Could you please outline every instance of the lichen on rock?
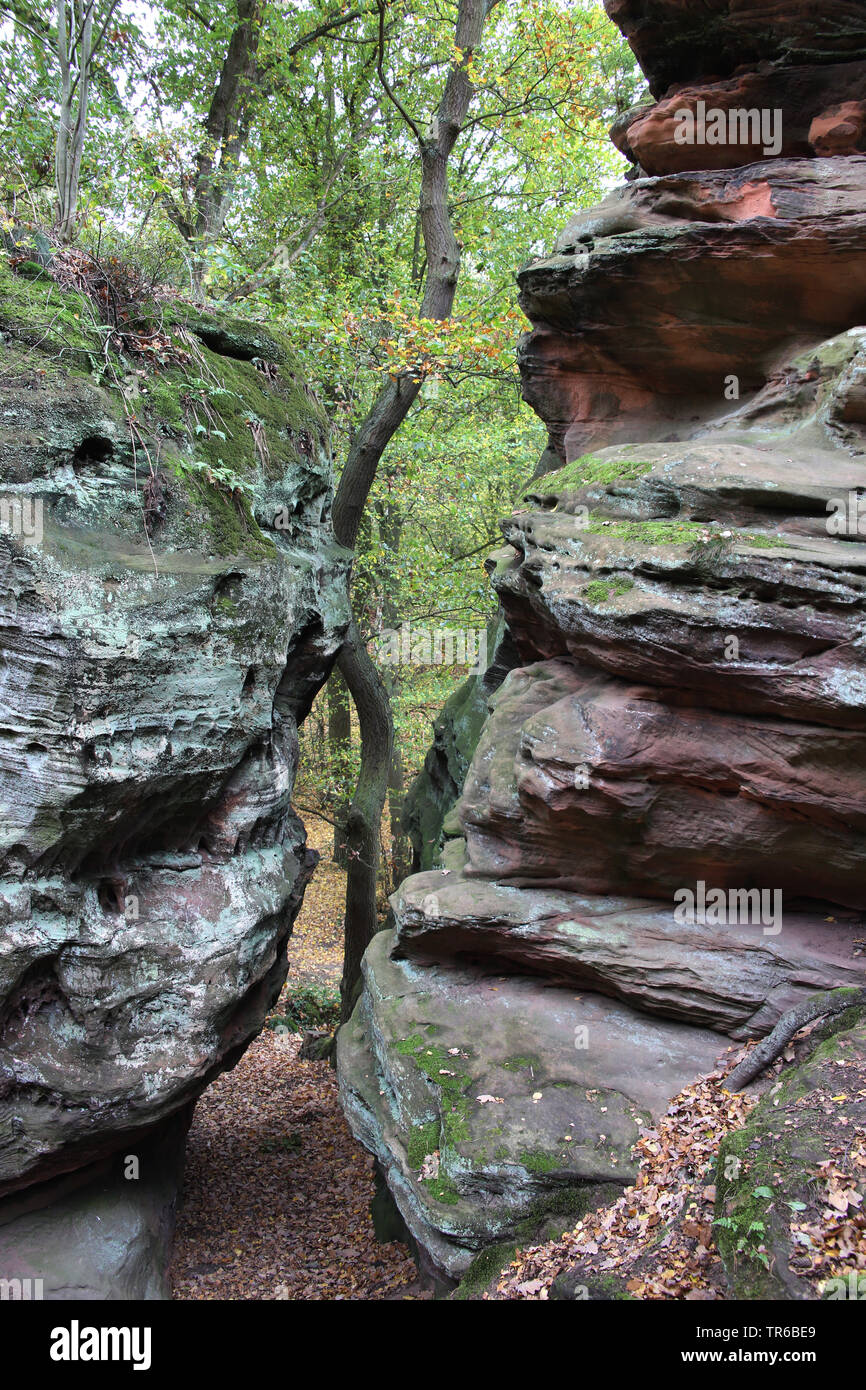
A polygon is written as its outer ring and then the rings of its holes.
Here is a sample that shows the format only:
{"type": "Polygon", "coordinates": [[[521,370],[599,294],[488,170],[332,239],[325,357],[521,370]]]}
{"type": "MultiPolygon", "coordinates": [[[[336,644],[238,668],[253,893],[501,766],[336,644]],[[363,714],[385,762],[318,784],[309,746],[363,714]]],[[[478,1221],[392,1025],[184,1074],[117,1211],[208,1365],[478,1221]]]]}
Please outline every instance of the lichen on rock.
{"type": "Polygon", "coordinates": [[[298,754],[297,726],[329,672],[347,625],[346,561],[329,530],[331,472],[325,416],[304,385],[290,346],[257,327],[174,308],[160,327],[158,361],[119,351],[83,296],[62,290],[50,278],[24,279],[1,267],[3,497],[39,507],[40,536],[0,535],[0,603],[3,613],[4,718],[0,749],[0,918],[0,1196],[57,1182],[161,1131],[257,1034],[286,974],[286,942],[314,861],[290,801],[298,754]]]}

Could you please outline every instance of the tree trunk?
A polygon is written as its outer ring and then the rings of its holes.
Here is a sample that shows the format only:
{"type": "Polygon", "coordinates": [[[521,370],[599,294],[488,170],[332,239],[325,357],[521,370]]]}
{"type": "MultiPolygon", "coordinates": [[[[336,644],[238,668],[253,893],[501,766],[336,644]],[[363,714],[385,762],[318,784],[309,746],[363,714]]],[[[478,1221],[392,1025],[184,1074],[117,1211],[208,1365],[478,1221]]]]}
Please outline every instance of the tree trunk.
{"type": "Polygon", "coordinates": [[[57,44],[61,75],[61,94],[55,164],[59,237],[64,242],[69,242],[73,235],[77,209],[79,182],[88,115],[94,0],[82,0],[67,9],[67,0],[57,0],[57,44]],[[77,107],[75,101],[77,87],[77,107]]]}
{"type": "MultiPolygon", "coordinates": [[[[235,0],[236,25],[231,35],[216,87],[204,121],[203,137],[195,157],[195,173],[191,195],[182,206],[168,193],[161,198],[165,211],[192,250],[191,278],[195,295],[202,298],[209,248],[220,238],[235,197],[239,167],[250,138],[257,115],[273,90],[259,66],[258,54],[268,0],[235,0]]],[[[281,55],[287,60],[326,36],[356,20],[364,12],[358,8],[330,16],[294,41],[281,55]]],[[[314,236],[319,224],[314,222],[310,235],[314,236]]]]}
{"type": "Polygon", "coordinates": [[[866,989],[842,988],[837,990],[814,995],[797,1005],[781,1017],[770,1034],[761,1041],[728,1076],[725,1081],[725,1089],[733,1093],[741,1090],[759,1075],[780,1055],[797,1032],[808,1023],[820,1018],[830,1017],[851,1007],[866,1004],[866,989]]]}
{"type": "MultiPolygon", "coordinates": [[[[348,1016],[360,985],[360,958],[376,928],[376,896],[381,818],[386,796],[393,737],[393,722],[388,695],[363,642],[357,623],[353,621],[339,664],[358,710],[362,744],[362,767],[346,826],[350,861],[346,900],[344,969],[341,990],[344,1019],[348,1016]]],[[[448,161],[466,117],[474,90],[467,69],[480,40],[491,5],[488,0],[460,0],[455,35],[455,51],[460,54],[449,70],[436,116],[425,136],[397,100],[384,73],[384,28],[385,0],[379,0],[379,76],[388,97],[396,105],[418,139],[422,171],[419,207],[428,274],[419,315],[443,321],[451,314],[460,270],[460,249],[450,220],[447,173],[448,161]]],[[[337,541],[354,551],[362,517],[381,457],[420,392],[418,372],[408,370],[385,382],[352,442],[334,499],[333,526],[337,541]]]]}
{"type": "MultiPolygon", "coordinates": [[[[339,668],[335,668],[327,683],[328,732],[328,751],[331,768],[337,768],[339,777],[344,776],[351,745],[351,714],[348,688],[339,668]]],[[[346,796],[334,800],[334,843],[333,854],[334,862],[344,869],[347,865],[346,830],[345,822],[350,802],[346,796]]]]}
{"type": "Polygon", "coordinates": [[[408,836],[403,827],[403,813],[406,791],[403,763],[399,747],[395,742],[390,763],[388,779],[388,801],[391,845],[390,882],[391,891],[395,891],[406,877],[411,873],[411,848],[408,836]]]}
{"type": "MultiPolygon", "coordinates": [[[[397,563],[405,517],[397,500],[401,489],[389,485],[386,497],[375,503],[379,537],[384,556],[381,568],[382,622],[385,630],[397,631],[402,617],[393,598],[397,590],[397,563]]],[[[403,805],[405,798],[404,766],[399,745],[395,739],[388,776],[387,791],[390,837],[390,890],[395,890],[411,870],[411,850],[409,840],[402,826],[403,805]]],[[[399,669],[388,668],[382,677],[391,708],[402,687],[399,669]]]]}
{"type": "Polygon", "coordinates": [[[377,929],[377,876],[380,826],[393,740],[393,727],[390,708],[380,677],[353,619],[339,661],[339,667],[354,701],[359,720],[362,746],[360,774],[346,822],[347,870],[344,958],[341,985],[341,1020],[347,1021],[357,999],[362,955],[377,929]]]}

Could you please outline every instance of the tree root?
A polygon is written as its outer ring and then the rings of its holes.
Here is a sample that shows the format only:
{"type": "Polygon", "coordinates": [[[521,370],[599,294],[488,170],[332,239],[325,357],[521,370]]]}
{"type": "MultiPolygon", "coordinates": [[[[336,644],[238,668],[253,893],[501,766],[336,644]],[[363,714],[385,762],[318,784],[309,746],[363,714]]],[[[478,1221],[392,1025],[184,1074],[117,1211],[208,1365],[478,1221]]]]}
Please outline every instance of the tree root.
{"type": "Polygon", "coordinates": [[[735,1067],[724,1081],[725,1089],[731,1092],[740,1091],[760,1074],[779,1056],[796,1033],[809,1022],[838,1014],[850,1007],[866,1004],[866,989],[845,988],[813,995],[787,1012],[780,1018],[772,1032],[735,1067]]]}

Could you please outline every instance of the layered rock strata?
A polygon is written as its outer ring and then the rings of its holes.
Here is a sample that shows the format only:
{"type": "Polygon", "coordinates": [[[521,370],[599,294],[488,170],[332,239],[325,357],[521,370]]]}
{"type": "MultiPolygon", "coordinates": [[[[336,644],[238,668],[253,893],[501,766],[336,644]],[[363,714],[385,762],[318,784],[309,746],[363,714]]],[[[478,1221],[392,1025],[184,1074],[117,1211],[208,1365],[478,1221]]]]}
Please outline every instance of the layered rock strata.
{"type": "MultiPolygon", "coordinates": [[[[365,994],[341,1044],[341,1085],[352,1125],[379,1158],[404,1217],[434,1261],[455,1275],[490,1241],[521,1239],[531,1212],[550,1215],[565,1191],[578,1208],[616,1175],[586,1163],[586,1152],[604,1152],[622,1105],[649,1116],[726,1045],[768,1032],[785,1010],[816,990],[863,983],[866,888],[866,161],[857,140],[819,145],[796,133],[776,158],[739,147],[685,166],[665,107],[727,83],[737,101],[802,105],[800,125],[860,98],[866,54],[860,6],[741,6],[624,0],[607,6],[638,52],[660,106],[619,125],[615,136],[659,176],[638,178],[570,221],[553,253],[520,272],[521,302],[534,327],[519,347],[525,394],[551,432],[543,465],[503,529],[506,544],[488,566],[518,661],[493,697],[439,865],[406,881],[393,900],[395,931],[367,953],[365,994]],[[618,1051],[624,1038],[634,1067],[660,1087],[638,1093],[618,1051]],[[566,1099],[553,1124],[541,1108],[558,1089],[566,1099]],[[446,1121],[456,1104],[465,1123],[446,1121]]],[[[615,1166],[622,1180],[631,1160],[620,1128],[615,1166]]]]}

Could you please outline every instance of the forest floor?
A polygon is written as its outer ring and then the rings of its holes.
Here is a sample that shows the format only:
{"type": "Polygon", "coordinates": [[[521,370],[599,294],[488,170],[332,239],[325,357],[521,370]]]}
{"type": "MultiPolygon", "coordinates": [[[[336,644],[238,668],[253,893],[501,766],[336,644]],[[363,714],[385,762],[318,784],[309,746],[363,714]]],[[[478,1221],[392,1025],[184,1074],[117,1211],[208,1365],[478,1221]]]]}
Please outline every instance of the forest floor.
{"type": "MultiPolygon", "coordinates": [[[[335,1072],[327,1062],[299,1060],[301,1036],[265,1028],[233,1070],[220,1076],[199,1099],[189,1136],[183,1200],[179,1211],[172,1271],[173,1297],[178,1300],[381,1300],[426,1298],[407,1248],[399,1243],[378,1244],[369,1208],[374,1190],[372,1157],[353,1139],[340,1109],[335,1072]]],[[[311,881],[289,945],[290,969],[286,987],[274,1012],[280,1014],[287,992],[301,983],[338,986],[341,966],[344,874],[331,860],[331,825],[305,814],[309,843],[323,856],[311,881]]]]}

